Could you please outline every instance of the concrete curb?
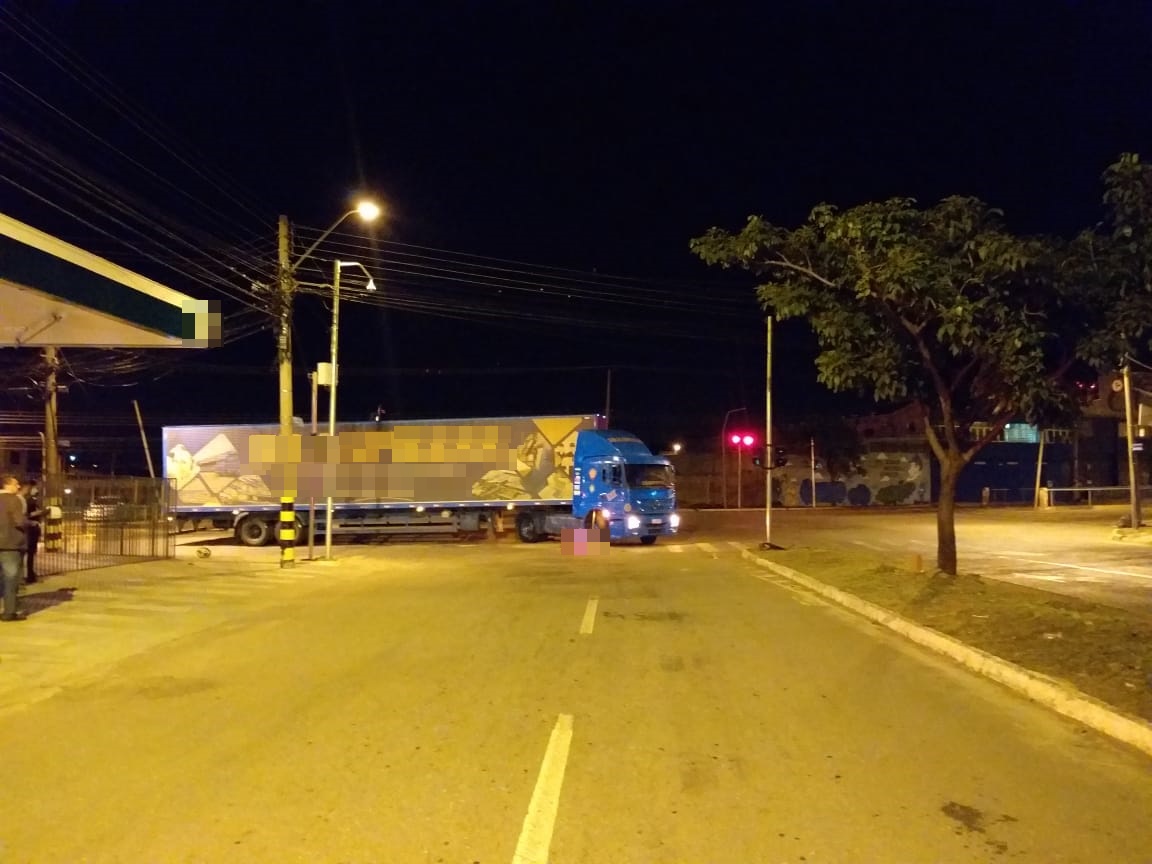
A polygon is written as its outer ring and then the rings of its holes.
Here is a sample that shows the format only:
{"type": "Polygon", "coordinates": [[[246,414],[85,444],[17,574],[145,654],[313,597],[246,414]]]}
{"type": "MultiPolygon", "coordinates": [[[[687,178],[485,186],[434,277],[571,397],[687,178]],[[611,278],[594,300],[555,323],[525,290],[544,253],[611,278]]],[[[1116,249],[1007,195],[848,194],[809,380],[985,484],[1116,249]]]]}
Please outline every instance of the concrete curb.
{"type": "Polygon", "coordinates": [[[1066,684],[1061,683],[902,617],[895,613],[787,567],[767,560],[747,550],[740,550],[744,558],[898,633],[916,643],[956,661],[968,668],[1093,729],[1152,755],[1152,724],[1122,713],[1066,684]]]}
{"type": "Polygon", "coordinates": [[[1146,528],[1133,529],[1129,528],[1115,528],[1112,532],[1110,539],[1114,541],[1127,543],[1137,545],[1152,545],[1152,532],[1146,528]]]}

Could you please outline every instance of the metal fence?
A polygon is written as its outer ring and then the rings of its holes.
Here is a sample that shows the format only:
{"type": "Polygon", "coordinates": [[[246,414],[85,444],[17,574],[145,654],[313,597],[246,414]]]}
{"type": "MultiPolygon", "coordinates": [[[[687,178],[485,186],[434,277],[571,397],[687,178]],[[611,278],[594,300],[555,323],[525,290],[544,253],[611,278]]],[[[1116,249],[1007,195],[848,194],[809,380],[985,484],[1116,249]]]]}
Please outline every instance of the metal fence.
{"type": "MultiPolygon", "coordinates": [[[[1131,499],[1130,486],[1099,487],[1095,486],[1047,488],[1047,503],[1051,506],[1074,505],[1083,505],[1128,504],[1131,499]]],[[[1144,486],[1139,488],[1138,493],[1141,500],[1146,499],[1152,491],[1152,487],[1144,486]]]]}
{"type": "Polygon", "coordinates": [[[45,519],[36,564],[36,573],[43,575],[175,557],[175,535],[170,529],[169,506],[172,495],[169,485],[162,479],[122,477],[116,478],[83,478],[66,476],[56,489],[43,489],[42,505],[49,511],[45,519]]]}

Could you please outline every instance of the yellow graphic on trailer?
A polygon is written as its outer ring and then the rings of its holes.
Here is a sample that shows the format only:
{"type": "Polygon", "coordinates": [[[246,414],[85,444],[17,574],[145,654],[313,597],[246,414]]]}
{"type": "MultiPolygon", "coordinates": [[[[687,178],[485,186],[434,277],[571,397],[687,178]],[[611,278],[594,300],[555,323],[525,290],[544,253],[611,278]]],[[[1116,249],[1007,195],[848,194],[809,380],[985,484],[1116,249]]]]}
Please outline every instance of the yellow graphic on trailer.
{"type": "Polygon", "coordinates": [[[472,486],[472,495],[478,500],[515,500],[560,499],[571,500],[573,491],[572,473],[577,435],[581,428],[589,428],[581,422],[585,418],[543,418],[535,422],[536,429],[527,434],[517,447],[515,465],[510,469],[496,469],[488,472],[472,486]]]}

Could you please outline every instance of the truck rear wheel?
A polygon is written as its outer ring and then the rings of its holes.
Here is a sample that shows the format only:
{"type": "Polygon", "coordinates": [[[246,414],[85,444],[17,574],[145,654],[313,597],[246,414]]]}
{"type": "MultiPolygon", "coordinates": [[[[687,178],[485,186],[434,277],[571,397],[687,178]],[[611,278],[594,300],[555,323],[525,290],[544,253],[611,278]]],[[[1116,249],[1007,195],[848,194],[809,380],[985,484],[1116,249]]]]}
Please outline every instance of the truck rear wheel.
{"type": "Polygon", "coordinates": [[[257,516],[250,515],[243,518],[237,525],[235,529],[235,535],[238,542],[245,546],[252,547],[261,547],[267,545],[272,540],[272,527],[268,522],[257,516]]]}
{"type": "Polygon", "coordinates": [[[528,543],[534,543],[539,542],[542,538],[542,534],[539,529],[534,515],[530,513],[521,513],[517,518],[516,525],[517,535],[521,542],[528,543]]]}

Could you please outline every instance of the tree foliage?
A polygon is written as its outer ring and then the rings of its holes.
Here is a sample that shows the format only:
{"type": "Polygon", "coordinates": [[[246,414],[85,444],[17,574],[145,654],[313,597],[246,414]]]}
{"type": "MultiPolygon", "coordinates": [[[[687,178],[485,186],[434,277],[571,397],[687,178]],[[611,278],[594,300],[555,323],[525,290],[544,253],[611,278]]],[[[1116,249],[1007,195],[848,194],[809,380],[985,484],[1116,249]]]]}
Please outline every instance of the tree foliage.
{"type": "Polygon", "coordinates": [[[939,567],[949,573],[956,572],[953,512],[956,477],[973,456],[1012,419],[1049,425],[1070,420],[1078,410],[1069,376],[1081,363],[1111,367],[1142,338],[1152,317],[1149,264],[1152,260],[1152,175],[1137,157],[1125,155],[1104,176],[1110,223],[1067,241],[1051,237],[1016,235],[1005,228],[1001,212],[974,198],[954,196],[926,208],[905,197],[841,209],[825,203],[815,207],[799,227],[788,229],[753,215],[738,233],[715,227],[690,242],[692,250],[707,264],[745,269],[758,277],[757,295],[764,309],[781,319],[803,317],[819,340],[818,379],[835,391],[857,390],[880,400],[911,400],[920,407],[929,444],[941,464],[939,567]]]}
{"type": "Polygon", "coordinates": [[[753,216],[737,235],[715,227],[692,242],[692,248],[706,263],[747,268],[762,280],[756,291],[763,306],[779,318],[804,317],[812,327],[821,349],[816,362],[820,380],[835,391],[860,390],[879,400],[913,399],[923,405],[930,424],[969,428],[972,422],[1023,417],[1033,420],[1068,401],[1056,381],[1073,358],[1052,341],[1048,315],[1052,244],[1042,238],[1019,238],[1003,229],[999,212],[972,198],[952,197],[923,210],[910,199],[897,198],[844,210],[825,204],[815,207],[804,224],[790,231],[753,216]]]}

